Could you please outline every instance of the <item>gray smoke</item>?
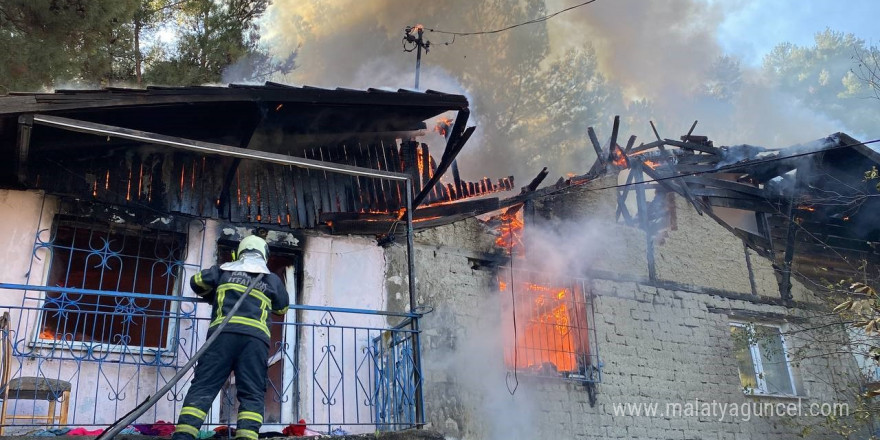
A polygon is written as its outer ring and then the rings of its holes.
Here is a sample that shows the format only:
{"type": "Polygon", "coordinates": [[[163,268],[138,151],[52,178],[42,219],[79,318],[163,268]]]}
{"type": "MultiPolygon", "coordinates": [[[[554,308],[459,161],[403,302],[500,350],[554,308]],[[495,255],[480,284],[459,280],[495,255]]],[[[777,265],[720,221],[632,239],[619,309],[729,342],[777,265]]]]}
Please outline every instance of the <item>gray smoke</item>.
{"type": "MultiPolygon", "coordinates": [[[[473,180],[487,176],[498,177],[513,174],[523,182],[545,166],[551,167],[551,177],[587,171],[594,155],[581,126],[566,135],[567,139],[547,139],[546,124],[553,124],[566,109],[553,107],[556,103],[534,106],[539,114],[519,115],[515,108],[522,102],[543,96],[549,85],[540,81],[520,84],[517,70],[537,58],[544,69],[570,49],[595,48],[598,72],[609,82],[603,87],[622,91],[620,101],[599,103],[594,120],[580,122],[595,126],[603,143],[608,138],[613,113],[623,116],[622,137],[634,134],[647,143],[653,136],[646,121],[653,118],[664,137],[675,138],[685,133],[695,119],[701,121],[696,132],[711,137],[717,145],[748,144],[781,147],[845,130],[839,122],[809,111],[792,98],[778,93],[758,72],[743,68],[734,93],[715,93],[723,99],[706,99],[706,89],[716,87],[712,64],[723,54],[714,37],[729,5],[693,0],[654,2],[619,0],[601,1],[567,12],[543,23],[531,24],[502,34],[455,38],[455,43],[449,35],[425,32],[433,47],[422,59],[421,88],[466,94],[472,103],[472,120],[479,128],[460,157],[463,177],[473,180]],[[647,110],[623,104],[638,100],[651,102],[647,110]],[[516,130],[511,140],[500,129],[516,130]],[[515,76],[486,78],[507,72],[515,76]],[[496,70],[486,71],[488,58],[496,70]],[[510,124],[500,119],[507,117],[517,119],[510,124]]],[[[413,88],[415,54],[402,52],[403,27],[420,23],[429,28],[457,31],[498,29],[517,17],[541,15],[540,10],[525,10],[523,5],[540,4],[540,0],[471,2],[467,0],[416,2],[333,0],[276,0],[265,18],[263,45],[282,55],[298,48],[298,69],[278,80],[316,86],[413,88]]],[[[543,14],[573,5],[569,0],[547,0],[543,14]]]]}

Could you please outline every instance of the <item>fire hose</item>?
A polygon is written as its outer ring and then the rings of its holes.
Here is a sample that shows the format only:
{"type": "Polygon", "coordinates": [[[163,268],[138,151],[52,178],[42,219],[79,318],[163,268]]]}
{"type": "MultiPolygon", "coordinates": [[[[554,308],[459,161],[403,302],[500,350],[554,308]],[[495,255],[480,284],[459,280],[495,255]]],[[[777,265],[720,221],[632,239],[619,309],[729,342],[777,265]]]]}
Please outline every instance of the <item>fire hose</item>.
{"type": "Polygon", "coordinates": [[[248,297],[256,284],[263,278],[264,274],[260,273],[250,282],[246,289],[211,335],[202,346],[178,372],[159,390],[138,406],[115,422],[96,438],[96,440],[107,440],[112,439],[126,427],[156,404],[172,387],[176,385],[185,374],[187,374],[196,362],[210,347],[219,336],[222,331],[243,303],[244,299],[248,297]]]}

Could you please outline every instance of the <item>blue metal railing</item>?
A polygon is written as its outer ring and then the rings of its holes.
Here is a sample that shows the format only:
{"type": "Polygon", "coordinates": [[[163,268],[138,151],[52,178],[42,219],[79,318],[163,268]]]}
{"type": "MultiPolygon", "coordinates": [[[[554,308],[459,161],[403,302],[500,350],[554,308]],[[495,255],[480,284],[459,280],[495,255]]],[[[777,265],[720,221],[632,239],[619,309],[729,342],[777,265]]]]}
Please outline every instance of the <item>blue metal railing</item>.
{"type": "MultiPolygon", "coordinates": [[[[12,349],[9,380],[33,377],[58,401],[62,400],[61,383],[70,383],[69,415],[66,426],[101,427],[110,424],[162,387],[203,343],[209,322],[210,307],[194,298],[109,291],[0,283],[0,296],[21,296],[20,305],[0,306],[11,315],[11,327],[1,335],[9,339],[12,349]],[[90,340],[87,331],[80,332],[83,323],[123,329],[124,338],[90,340]],[[45,326],[47,314],[58,314],[59,323],[51,333],[45,326]],[[87,308],[77,301],[90,297],[87,308]]],[[[286,320],[270,324],[272,332],[265,429],[278,430],[303,418],[312,430],[327,432],[340,429],[350,432],[372,432],[376,430],[396,430],[417,426],[421,419],[421,378],[412,320],[418,320],[419,314],[292,304],[286,320]],[[390,319],[399,324],[388,325],[390,319]]],[[[137,423],[174,422],[192,376],[189,375],[137,423]]],[[[207,418],[208,428],[218,424],[234,424],[234,382],[226,385],[207,418]]],[[[27,400],[24,395],[10,390],[8,413],[46,415],[48,402],[27,400]]],[[[42,420],[20,419],[15,422],[24,431],[47,425],[42,420]]]]}

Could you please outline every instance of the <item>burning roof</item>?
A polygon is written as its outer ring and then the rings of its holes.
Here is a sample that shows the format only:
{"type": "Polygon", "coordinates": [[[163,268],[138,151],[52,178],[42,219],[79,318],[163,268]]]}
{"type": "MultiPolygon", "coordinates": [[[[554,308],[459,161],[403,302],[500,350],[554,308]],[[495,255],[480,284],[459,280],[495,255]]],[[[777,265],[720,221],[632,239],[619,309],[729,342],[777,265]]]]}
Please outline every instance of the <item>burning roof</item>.
{"type": "MultiPolygon", "coordinates": [[[[634,137],[630,137],[624,148],[617,143],[618,121],[616,117],[611,139],[605,147],[600,145],[593,129],[589,129],[589,137],[598,157],[590,171],[519,197],[523,199],[539,197],[590,181],[612,170],[626,172],[626,181],[618,190],[618,217],[627,223],[645,229],[650,237],[658,233],[652,214],[656,208],[645,201],[644,191],[653,190],[677,194],[687,199],[698,212],[712,217],[761,255],[769,258],[777,269],[784,299],[791,299],[791,275],[807,280],[811,286],[825,287],[842,280],[862,280],[870,270],[875,270],[880,264],[880,190],[876,181],[865,180],[866,173],[880,166],[880,153],[841,132],[810,143],[779,149],[770,149],[746,145],[716,147],[707,137],[688,134],[678,140],[661,138],[655,129],[656,140],[636,146],[634,137]],[[638,212],[632,212],[625,202],[629,191],[638,192],[638,212]]],[[[652,265],[649,255],[649,273],[652,265]]]]}
{"type": "MultiPolygon", "coordinates": [[[[215,151],[235,148],[413,176],[415,204],[440,205],[513,188],[512,177],[462,181],[453,162],[474,129],[466,127],[469,114],[466,97],[433,91],[324,89],[268,83],[258,86],[149,88],[143,89],[61,90],[54,93],[16,94],[0,97],[0,154],[16,159],[0,163],[0,186],[43,189],[52,194],[124,206],[248,223],[273,224],[298,228],[329,227],[331,232],[362,233],[371,223],[396,222],[404,205],[403,182],[342,175],[219,155],[201,154],[166,147],[173,144],[202,145],[215,151]],[[417,140],[430,133],[426,120],[441,119],[445,141],[442,157],[435,160],[427,143],[417,140]],[[440,178],[452,166],[455,182],[441,182],[440,178]]],[[[416,221],[435,218],[439,213],[418,212],[416,221]]]]}

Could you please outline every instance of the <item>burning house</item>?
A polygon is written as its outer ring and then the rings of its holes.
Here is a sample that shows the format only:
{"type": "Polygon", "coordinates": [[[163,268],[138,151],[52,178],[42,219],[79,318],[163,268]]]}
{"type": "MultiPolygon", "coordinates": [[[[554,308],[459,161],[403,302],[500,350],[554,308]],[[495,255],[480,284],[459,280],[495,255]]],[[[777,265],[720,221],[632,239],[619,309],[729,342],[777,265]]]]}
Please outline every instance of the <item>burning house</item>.
{"type": "MultiPolygon", "coordinates": [[[[615,405],[646,403],[846,402],[836,384],[859,379],[855,359],[839,352],[842,330],[819,342],[785,336],[825,314],[820,279],[858,275],[856,260],[877,265],[876,189],[859,180],[879,160],[876,153],[843,134],[797,148],[716,147],[702,136],[619,143],[617,121],[607,144],[591,129],[587,137],[598,158],[581,172],[543,186],[546,168],[521,189],[510,175],[470,181],[461,177],[457,157],[473,132],[466,98],[434,91],[321,89],[267,83],[263,86],[114,89],[0,96],[0,146],[8,159],[0,165],[2,223],[7,260],[0,274],[5,347],[3,425],[18,431],[49,424],[105,427],[163,386],[204,341],[209,309],[198,303],[184,281],[197,270],[228,259],[236,241],[253,232],[265,236],[273,249],[269,267],[284,278],[293,302],[289,314],[274,321],[264,426],[274,431],[302,419],[314,430],[360,432],[427,426],[451,438],[515,438],[552,435],[564,438],[686,438],[705,431],[727,436],[789,438],[800,428],[769,418],[617,414],[615,405]],[[858,198],[858,207],[829,201],[831,193],[858,198]],[[792,349],[806,353],[801,360],[787,357],[792,349]],[[751,337],[756,331],[766,336],[764,345],[751,337]]],[[[187,385],[185,380],[138,422],[149,424],[176,419],[187,385]]],[[[236,415],[231,379],[207,416],[209,426],[233,423],[236,415]]],[[[797,421],[816,426],[818,417],[797,421]]]]}
{"type": "MultiPolygon", "coordinates": [[[[9,256],[2,278],[5,354],[3,402],[3,425],[104,427],[163,386],[204,341],[209,310],[196,302],[185,281],[197,270],[229,259],[236,242],[250,233],[263,234],[273,248],[269,266],[284,279],[293,300],[290,314],[273,322],[266,427],[277,430],[302,418],[319,431],[395,429],[421,425],[422,397],[418,337],[420,312],[414,302],[391,309],[384,294],[386,272],[383,247],[406,242],[407,231],[446,223],[487,203],[470,199],[512,189],[513,178],[473,181],[460,179],[455,158],[474,129],[466,127],[469,105],[463,96],[434,92],[307,88],[268,83],[264,86],[116,89],[11,95],[0,98],[0,147],[6,151],[1,180],[7,213],[2,219],[9,256]],[[432,155],[425,139],[431,138],[443,155],[432,155]],[[443,134],[431,131],[436,121],[442,121],[443,134]],[[452,167],[455,178],[439,180],[452,167]]],[[[187,386],[184,380],[143,421],[175,420],[187,386]]],[[[234,422],[233,379],[207,419],[214,425],[234,422]]],[[[411,280],[412,257],[408,268],[392,276],[411,280]]]]}
{"type": "Polygon", "coordinates": [[[618,120],[604,146],[591,128],[587,136],[598,157],[588,171],[539,187],[548,172],[544,170],[518,195],[500,202],[503,207],[485,222],[467,221],[416,234],[417,253],[434,262],[417,270],[421,299],[436,309],[422,320],[426,395],[430,396],[427,419],[452,438],[689,438],[705,436],[791,438],[799,436],[826,438],[833,433],[871,429],[863,423],[852,423],[858,394],[876,377],[870,363],[855,360],[843,325],[828,313],[835,300],[831,283],[874,276],[878,266],[877,183],[863,179],[880,158],[871,148],[841,133],[808,144],[773,150],[749,146],[717,147],[708,138],[690,133],[675,140],[660,137],[637,145],[634,136],[618,144],[618,120]],[[790,418],[768,409],[793,404],[802,410],[790,418]],[[489,238],[479,232],[484,227],[493,230],[489,238]]]}

